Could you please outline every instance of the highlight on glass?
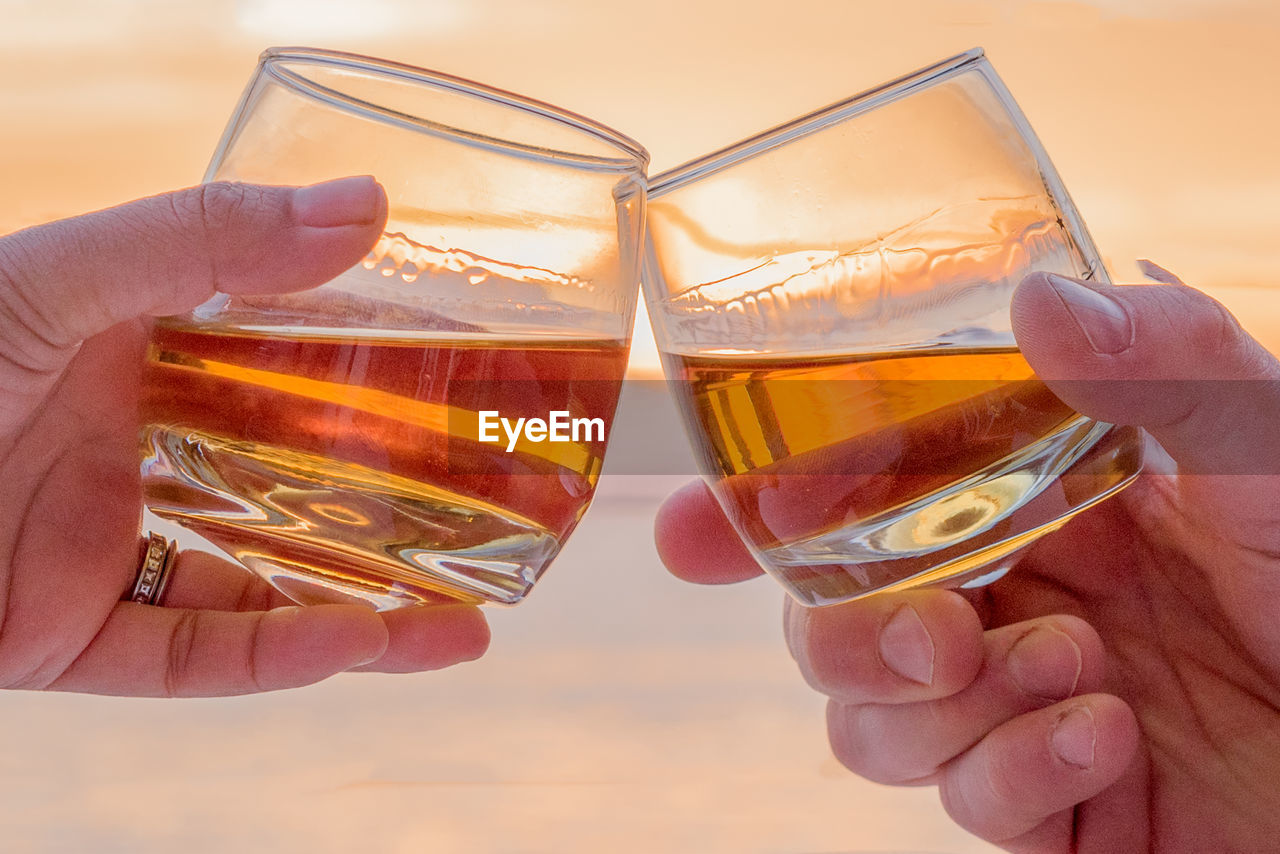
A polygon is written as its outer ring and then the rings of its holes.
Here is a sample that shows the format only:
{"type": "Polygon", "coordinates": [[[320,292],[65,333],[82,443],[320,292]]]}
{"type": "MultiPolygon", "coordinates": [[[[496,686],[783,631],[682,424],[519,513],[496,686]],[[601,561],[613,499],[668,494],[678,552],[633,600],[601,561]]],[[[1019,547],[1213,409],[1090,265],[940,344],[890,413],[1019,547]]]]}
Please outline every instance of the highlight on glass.
{"type": "Polygon", "coordinates": [[[351,54],[288,48],[265,51],[216,151],[205,179],[298,186],[350,175],[372,174],[388,192],[390,213],[385,232],[365,260],[314,291],[267,297],[218,296],[188,315],[160,319],[151,338],[141,412],[142,468],[146,505],[153,513],[201,535],[298,602],[365,601],[381,609],[445,599],[514,604],[524,598],[581,519],[594,492],[626,363],[639,278],[647,154],[637,143],[605,126],[549,105],[447,75],[351,54]],[[559,413],[601,428],[575,434],[572,441],[507,447],[479,440],[482,412],[530,418],[559,413]]]}
{"type": "Polygon", "coordinates": [[[1022,113],[980,49],[974,49],[661,174],[651,180],[644,282],[647,304],[666,372],[710,490],[757,561],[803,604],[822,605],[921,584],[981,585],[1007,572],[1023,547],[1129,483],[1142,466],[1139,431],[1096,422],[1071,411],[1037,379],[1015,345],[1009,314],[1011,292],[1030,271],[1048,271],[1105,282],[1108,275],[1069,195],[1022,113]]]}

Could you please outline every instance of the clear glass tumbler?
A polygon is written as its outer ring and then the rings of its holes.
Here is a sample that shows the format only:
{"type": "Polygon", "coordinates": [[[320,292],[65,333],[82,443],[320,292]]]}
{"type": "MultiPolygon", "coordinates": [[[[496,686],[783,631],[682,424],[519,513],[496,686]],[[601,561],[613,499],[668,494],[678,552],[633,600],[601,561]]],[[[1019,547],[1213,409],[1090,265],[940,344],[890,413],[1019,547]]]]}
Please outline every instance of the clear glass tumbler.
{"type": "Polygon", "coordinates": [[[372,174],[388,191],[390,220],[369,257],[315,291],[272,297],[219,296],[188,315],[159,320],[151,340],[141,415],[145,501],[152,513],[197,532],[299,602],[366,601],[381,609],[446,598],[514,604],[526,595],[581,518],[593,495],[626,362],[639,278],[647,155],[637,143],[607,127],[548,105],[446,75],[345,53],[274,48],[264,53],[208,169],[206,180],[301,185],[348,175],[372,174]],[[513,444],[493,428],[498,418],[547,420],[555,415],[599,427],[550,443],[526,432],[513,444]]]}
{"type": "Polygon", "coordinates": [[[651,180],[644,279],[649,312],[667,373],[712,492],[757,560],[803,604],[821,605],[925,583],[982,584],[1007,571],[1020,549],[1130,481],[1141,467],[1140,434],[1082,417],[1062,404],[1035,376],[1015,346],[1009,314],[1011,291],[1032,270],[1107,281],[1106,272],[1071,200],[1029,125],[981,51],[975,49],[666,172],[651,180]]]}

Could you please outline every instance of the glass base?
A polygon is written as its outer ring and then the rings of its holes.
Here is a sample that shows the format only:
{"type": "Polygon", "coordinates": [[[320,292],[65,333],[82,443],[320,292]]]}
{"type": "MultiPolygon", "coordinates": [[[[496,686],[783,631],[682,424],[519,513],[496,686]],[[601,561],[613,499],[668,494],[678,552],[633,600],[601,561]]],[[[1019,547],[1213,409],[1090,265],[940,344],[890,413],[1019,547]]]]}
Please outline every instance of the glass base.
{"type": "Polygon", "coordinates": [[[848,601],[882,591],[905,589],[925,585],[976,586],[994,581],[1011,568],[1022,550],[1040,537],[1064,525],[1073,516],[1125,487],[1141,470],[1141,433],[1135,428],[1114,426],[1080,418],[1068,427],[967,478],[903,506],[840,528],[755,552],[757,559],[802,604],[818,606],[848,601]]]}
{"type": "Polygon", "coordinates": [[[381,610],[432,602],[461,601],[512,604],[521,601],[560,549],[559,539],[530,520],[479,500],[363,467],[269,446],[230,441],[200,433],[151,427],[143,433],[143,482],[147,507],[157,516],[195,532],[229,554],[293,600],[304,604],[362,602],[381,610]]]}

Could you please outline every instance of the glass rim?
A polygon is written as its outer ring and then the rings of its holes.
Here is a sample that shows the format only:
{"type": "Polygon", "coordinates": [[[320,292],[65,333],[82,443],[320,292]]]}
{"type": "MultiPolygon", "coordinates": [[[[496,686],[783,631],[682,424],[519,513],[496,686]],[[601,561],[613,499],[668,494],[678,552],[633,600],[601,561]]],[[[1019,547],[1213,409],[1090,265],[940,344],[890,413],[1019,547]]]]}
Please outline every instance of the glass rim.
{"type": "Polygon", "coordinates": [[[653,199],[693,181],[722,170],[822,129],[833,123],[870,111],[986,60],[983,47],[976,47],[901,76],[773,127],[658,174],[650,179],[648,197],[653,199]]]}
{"type": "Polygon", "coordinates": [[[650,155],[641,144],[629,136],[606,125],[566,109],[529,97],[446,73],[344,51],[290,46],[268,48],[259,55],[259,69],[292,89],[346,111],[411,130],[470,142],[495,151],[561,164],[603,171],[645,171],[650,155]],[[288,62],[343,67],[376,77],[408,81],[511,108],[557,123],[619,150],[622,156],[615,157],[554,149],[472,131],[372,103],[316,82],[287,67],[288,62]]]}

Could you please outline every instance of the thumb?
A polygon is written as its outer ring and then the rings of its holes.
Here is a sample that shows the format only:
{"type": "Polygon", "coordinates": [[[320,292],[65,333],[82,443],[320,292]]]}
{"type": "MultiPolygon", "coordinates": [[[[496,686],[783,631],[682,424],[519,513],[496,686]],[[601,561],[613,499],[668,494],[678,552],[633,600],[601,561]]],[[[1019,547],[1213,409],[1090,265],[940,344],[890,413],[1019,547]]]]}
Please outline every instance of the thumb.
{"type": "Polygon", "coordinates": [[[1106,422],[1144,427],[1178,463],[1179,471],[1203,474],[1280,474],[1280,410],[1280,365],[1219,303],[1168,274],[1160,278],[1174,283],[1139,287],[1117,287],[1036,272],[1025,279],[1014,294],[1012,309],[1013,328],[1020,347],[1035,371],[1062,400],[1080,412],[1106,422]]]}
{"type": "Polygon", "coordinates": [[[272,293],[299,290],[327,281],[358,261],[380,234],[387,215],[386,195],[372,177],[358,176],[300,188],[218,182],[144,199],[105,210],[35,227],[0,238],[0,369],[45,374],[61,371],[81,341],[120,322],[144,315],[164,315],[190,310],[216,293],[272,293]]]}

